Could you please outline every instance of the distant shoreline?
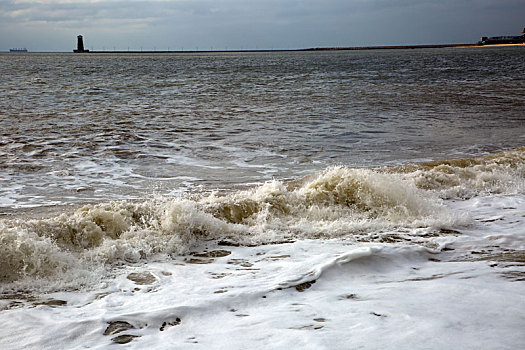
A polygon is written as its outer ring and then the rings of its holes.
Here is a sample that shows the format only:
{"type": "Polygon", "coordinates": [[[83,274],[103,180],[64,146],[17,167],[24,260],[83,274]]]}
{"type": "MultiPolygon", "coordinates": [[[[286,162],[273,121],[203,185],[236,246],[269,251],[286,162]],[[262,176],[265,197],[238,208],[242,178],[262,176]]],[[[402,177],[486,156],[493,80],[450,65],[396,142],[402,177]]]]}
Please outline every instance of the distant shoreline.
{"type": "MultiPolygon", "coordinates": [[[[525,43],[513,44],[493,44],[483,45],[477,44],[441,44],[419,45],[395,45],[373,46],[339,47],[319,47],[299,49],[249,49],[227,50],[139,50],[110,50],[82,52],[78,54],[181,54],[214,53],[238,53],[293,52],[331,51],[354,51],[377,50],[392,50],[415,49],[449,48],[486,47],[498,47],[525,46],[525,43]]],[[[35,51],[21,52],[13,52],[5,51],[2,53],[10,53],[14,55],[33,53],[70,53],[68,52],[35,51]]]]}
{"type": "Polygon", "coordinates": [[[426,49],[439,48],[453,48],[476,47],[525,46],[525,44],[494,44],[484,45],[476,43],[474,44],[438,44],[416,45],[394,45],[372,46],[340,47],[319,47],[299,49],[259,49],[237,50],[187,50],[137,51],[125,51],[121,50],[111,51],[91,51],[85,53],[94,53],[98,54],[107,53],[119,54],[128,53],[136,54],[139,53],[191,53],[227,53],[274,52],[298,52],[321,51],[349,51],[372,50],[426,49]]]}
{"type": "Polygon", "coordinates": [[[321,51],[346,51],[369,50],[407,49],[443,48],[452,47],[459,47],[480,46],[477,44],[440,44],[438,45],[406,45],[384,46],[370,46],[348,47],[319,47],[299,49],[258,49],[236,50],[173,50],[165,51],[167,50],[158,51],[160,50],[152,51],[124,51],[120,50],[112,51],[91,51],[85,53],[93,53],[97,54],[108,53],[113,53],[117,54],[126,53],[131,53],[135,54],[140,53],[230,53],[273,52],[298,52],[321,51]]]}
{"type": "Polygon", "coordinates": [[[517,46],[525,46],[525,43],[516,43],[512,44],[494,44],[478,45],[481,47],[500,47],[517,46]]]}

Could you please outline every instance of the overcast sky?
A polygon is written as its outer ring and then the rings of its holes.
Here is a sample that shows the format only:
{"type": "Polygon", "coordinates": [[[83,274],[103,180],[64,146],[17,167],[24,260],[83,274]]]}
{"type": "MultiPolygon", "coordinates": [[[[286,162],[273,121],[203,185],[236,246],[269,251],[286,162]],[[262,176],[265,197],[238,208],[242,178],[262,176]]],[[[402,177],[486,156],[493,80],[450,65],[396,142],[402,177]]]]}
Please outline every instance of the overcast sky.
{"type": "Polygon", "coordinates": [[[25,47],[32,51],[71,51],[76,45],[76,35],[83,34],[86,48],[97,50],[155,50],[180,50],[291,48],[412,44],[475,43],[481,36],[518,35],[525,25],[525,8],[523,0],[151,0],[35,0],[0,0],[0,52],[15,47],[25,47]]]}

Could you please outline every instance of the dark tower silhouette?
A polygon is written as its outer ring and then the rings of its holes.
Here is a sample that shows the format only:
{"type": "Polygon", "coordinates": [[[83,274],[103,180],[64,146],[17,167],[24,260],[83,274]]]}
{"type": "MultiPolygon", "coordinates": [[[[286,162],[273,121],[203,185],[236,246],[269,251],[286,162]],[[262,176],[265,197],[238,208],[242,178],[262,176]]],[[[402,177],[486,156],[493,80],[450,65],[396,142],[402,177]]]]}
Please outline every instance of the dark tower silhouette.
{"type": "Polygon", "coordinates": [[[82,35],[78,35],[77,38],[77,49],[73,50],[76,53],[80,53],[89,52],[89,50],[85,50],[84,47],[83,39],[82,35]]]}
{"type": "Polygon", "coordinates": [[[78,35],[77,38],[77,50],[81,52],[85,51],[84,50],[83,38],[82,35],[78,35]]]}

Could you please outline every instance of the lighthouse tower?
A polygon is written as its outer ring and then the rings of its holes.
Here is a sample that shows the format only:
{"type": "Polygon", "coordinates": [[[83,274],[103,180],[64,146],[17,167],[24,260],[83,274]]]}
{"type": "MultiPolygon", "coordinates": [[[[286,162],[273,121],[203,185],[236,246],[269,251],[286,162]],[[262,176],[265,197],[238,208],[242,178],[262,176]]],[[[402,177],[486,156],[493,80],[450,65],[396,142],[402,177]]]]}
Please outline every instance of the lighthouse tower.
{"type": "Polygon", "coordinates": [[[74,49],[73,52],[78,53],[90,52],[89,51],[84,49],[83,37],[82,35],[78,35],[77,38],[77,49],[74,49]]]}

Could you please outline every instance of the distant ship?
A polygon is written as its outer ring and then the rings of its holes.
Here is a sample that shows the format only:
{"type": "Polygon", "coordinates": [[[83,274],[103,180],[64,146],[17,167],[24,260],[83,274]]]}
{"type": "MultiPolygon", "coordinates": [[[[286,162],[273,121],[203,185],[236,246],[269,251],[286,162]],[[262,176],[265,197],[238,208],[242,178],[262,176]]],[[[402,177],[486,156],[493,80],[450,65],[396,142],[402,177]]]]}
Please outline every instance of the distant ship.
{"type": "Polygon", "coordinates": [[[478,44],[482,45],[493,44],[518,44],[525,43],[525,28],[520,32],[524,35],[514,36],[508,36],[486,37],[482,37],[478,44]]]}
{"type": "Polygon", "coordinates": [[[10,52],[19,53],[25,53],[29,51],[25,48],[13,48],[9,50],[10,52]]]}

